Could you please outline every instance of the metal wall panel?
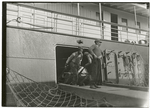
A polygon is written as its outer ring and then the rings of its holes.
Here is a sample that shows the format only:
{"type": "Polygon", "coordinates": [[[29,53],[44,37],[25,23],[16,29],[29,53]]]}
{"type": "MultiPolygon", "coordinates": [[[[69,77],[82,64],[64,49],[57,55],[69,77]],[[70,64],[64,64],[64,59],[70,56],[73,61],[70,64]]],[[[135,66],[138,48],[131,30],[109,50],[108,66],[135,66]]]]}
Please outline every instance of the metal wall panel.
{"type": "Polygon", "coordinates": [[[25,30],[13,29],[7,29],[7,49],[8,51],[7,56],[14,57],[18,57],[35,58],[54,59],[54,50],[52,46],[54,45],[54,41],[53,34],[47,34],[40,32],[29,31],[25,30]]]}
{"type": "Polygon", "coordinates": [[[59,35],[55,35],[55,41],[56,43],[54,44],[58,44],[71,45],[78,46],[77,40],[81,38],[75,37],[73,37],[69,36],[71,37],[59,35]]]}
{"type": "MultiPolygon", "coordinates": [[[[90,47],[93,43],[94,45],[94,39],[92,39],[77,37],[68,36],[61,34],[43,33],[45,32],[33,31],[19,29],[9,28],[7,30],[7,66],[19,72],[24,75],[33,79],[37,81],[48,81],[55,80],[56,82],[56,55],[55,48],[57,44],[61,44],[68,45],[78,46],[77,41],[79,39],[83,41],[83,45],[82,43],[81,46],[90,47]]],[[[148,64],[149,57],[148,54],[148,47],[144,46],[128,44],[118,43],[120,42],[103,41],[102,46],[101,45],[102,50],[108,49],[112,50],[125,51],[133,51],[137,52],[143,57],[144,63],[148,64]]]]}
{"type": "Polygon", "coordinates": [[[7,58],[7,67],[11,68],[10,69],[15,71],[21,74],[26,77],[27,77],[35,81],[40,82],[48,82],[46,81],[52,82],[56,80],[56,75],[55,71],[56,73],[55,64],[55,60],[51,60],[39,59],[34,59],[28,58],[30,59],[22,58],[7,58]]]}

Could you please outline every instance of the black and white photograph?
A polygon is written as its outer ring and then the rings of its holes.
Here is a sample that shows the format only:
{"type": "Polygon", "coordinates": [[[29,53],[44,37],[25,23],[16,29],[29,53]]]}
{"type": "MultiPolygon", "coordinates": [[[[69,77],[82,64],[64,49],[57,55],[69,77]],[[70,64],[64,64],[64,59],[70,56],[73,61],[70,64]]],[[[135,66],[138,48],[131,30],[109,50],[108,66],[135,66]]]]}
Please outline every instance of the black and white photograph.
{"type": "Polygon", "coordinates": [[[59,1],[61,2],[47,1],[28,2],[24,1],[20,2],[14,1],[3,1],[2,4],[2,79],[2,107],[131,107],[149,107],[149,47],[150,25],[150,2],[103,2],[99,1],[95,2],[89,1],[91,2],[59,1]]]}

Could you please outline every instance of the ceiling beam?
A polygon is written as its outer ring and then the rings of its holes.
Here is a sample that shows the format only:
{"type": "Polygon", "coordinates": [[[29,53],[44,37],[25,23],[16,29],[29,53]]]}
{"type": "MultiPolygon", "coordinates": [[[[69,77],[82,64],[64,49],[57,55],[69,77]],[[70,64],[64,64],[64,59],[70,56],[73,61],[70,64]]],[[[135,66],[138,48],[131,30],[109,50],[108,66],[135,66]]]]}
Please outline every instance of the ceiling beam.
{"type": "Polygon", "coordinates": [[[145,4],[139,4],[133,3],[131,4],[137,7],[144,8],[142,9],[147,9],[147,5],[145,4]]]}
{"type": "Polygon", "coordinates": [[[115,6],[122,5],[122,3],[107,3],[111,6],[115,6]]]}
{"type": "Polygon", "coordinates": [[[137,10],[137,14],[140,14],[146,16],[150,16],[148,12],[144,11],[138,12],[137,10]]]}
{"type": "Polygon", "coordinates": [[[130,7],[130,4],[123,4],[123,3],[117,6],[119,8],[130,7]]]}
{"type": "Polygon", "coordinates": [[[143,12],[148,13],[148,10],[141,9],[143,10],[137,10],[138,13],[143,12]]]}
{"type": "MultiPolygon", "coordinates": [[[[150,16],[148,15],[148,11],[145,11],[143,8],[142,10],[138,10],[136,11],[137,13],[138,14],[146,16],[150,16]]],[[[126,9],[125,11],[129,12],[134,13],[134,8],[132,9],[126,9]]]]}
{"type": "Polygon", "coordinates": [[[135,7],[131,6],[127,8],[125,8],[123,9],[128,11],[129,10],[130,11],[135,9],[133,8],[135,7]]]}
{"type": "Polygon", "coordinates": [[[142,12],[137,12],[143,14],[147,14],[149,13],[144,11],[142,12]]]}
{"type": "MultiPolygon", "coordinates": [[[[121,8],[120,7],[120,11],[129,12],[127,13],[135,14],[133,13],[134,9],[134,7],[135,6],[131,5],[131,2],[130,5],[131,6],[133,6],[133,10],[132,8],[128,10],[127,9],[129,8],[123,8],[125,9],[121,8]],[[132,12],[131,13],[131,11],[132,11],[132,12]]],[[[102,3],[102,7],[103,6],[115,9],[119,10],[119,9],[116,5],[116,7],[108,5],[108,3],[102,3]]],[[[141,16],[147,17],[147,15],[143,15],[139,14],[141,16]]],[[[129,3],[128,4],[129,6],[129,3]]],[[[126,6],[127,6],[127,5],[126,4],[126,6]]]]}
{"type": "Polygon", "coordinates": [[[136,8],[137,11],[143,10],[143,8],[137,7],[136,8]]]}
{"type": "Polygon", "coordinates": [[[148,16],[146,17],[150,16],[149,14],[147,14],[141,13],[141,15],[148,16]]]}

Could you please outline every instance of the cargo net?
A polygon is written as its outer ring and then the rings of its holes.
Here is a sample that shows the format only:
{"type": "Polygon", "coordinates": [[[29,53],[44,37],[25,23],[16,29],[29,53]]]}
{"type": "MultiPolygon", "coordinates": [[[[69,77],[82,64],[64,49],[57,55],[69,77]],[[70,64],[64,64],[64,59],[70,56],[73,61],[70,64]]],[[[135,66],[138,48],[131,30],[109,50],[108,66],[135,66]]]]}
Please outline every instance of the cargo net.
{"type": "Polygon", "coordinates": [[[77,95],[73,93],[68,92],[60,89],[58,86],[54,87],[49,86],[45,84],[39,83],[36,82],[22,75],[17,72],[7,68],[6,73],[7,71],[7,84],[12,92],[16,102],[16,105],[20,107],[20,106],[25,107],[101,107],[99,106],[108,107],[113,106],[112,104],[108,103],[105,97],[103,97],[100,101],[92,99],[86,99],[77,95]]]}

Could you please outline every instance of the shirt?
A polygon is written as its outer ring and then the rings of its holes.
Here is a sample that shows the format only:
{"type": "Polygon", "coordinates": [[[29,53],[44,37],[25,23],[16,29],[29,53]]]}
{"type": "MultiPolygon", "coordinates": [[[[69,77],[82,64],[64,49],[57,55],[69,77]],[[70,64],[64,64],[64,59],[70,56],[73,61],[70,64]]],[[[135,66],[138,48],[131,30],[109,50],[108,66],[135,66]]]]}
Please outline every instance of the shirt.
{"type": "Polygon", "coordinates": [[[78,52],[74,52],[74,54],[73,52],[69,58],[68,58],[66,62],[67,64],[72,61],[73,62],[76,64],[81,65],[82,57],[83,59],[83,54],[81,53],[80,55],[78,52]]]}
{"type": "Polygon", "coordinates": [[[92,53],[91,51],[92,54],[94,53],[98,58],[99,57],[102,56],[102,51],[99,46],[94,44],[94,45],[91,46],[90,49],[91,50],[94,52],[92,53]]]}

